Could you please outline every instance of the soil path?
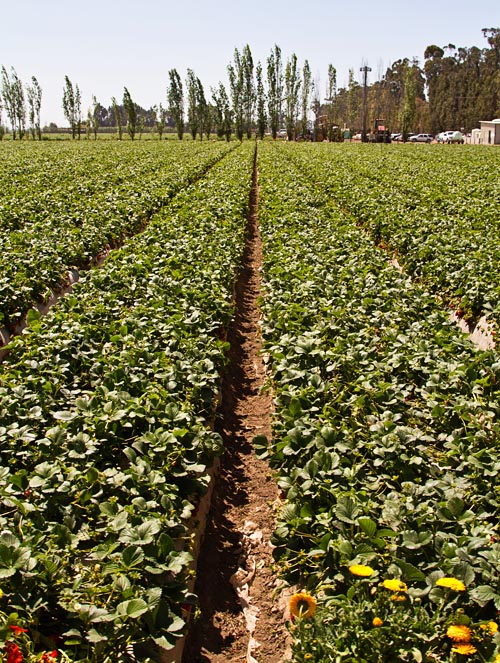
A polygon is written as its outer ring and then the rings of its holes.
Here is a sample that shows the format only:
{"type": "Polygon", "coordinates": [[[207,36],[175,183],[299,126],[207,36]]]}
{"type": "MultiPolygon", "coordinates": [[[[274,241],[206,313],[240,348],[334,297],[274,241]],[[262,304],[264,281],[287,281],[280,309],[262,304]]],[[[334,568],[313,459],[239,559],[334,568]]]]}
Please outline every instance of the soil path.
{"type": "Polygon", "coordinates": [[[273,593],[278,581],[272,571],[272,550],[268,540],[274,528],[273,505],[278,497],[278,490],[267,464],[255,457],[251,440],[258,434],[270,435],[271,395],[260,392],[266,376],[262,358],[259,328],[260,312],[256,302],[260,292],[261,243],[257,219],[258,195],[257,172],[255,164],[242,267],[236,287],[236,315],[228,334],[230,346],[230,363],[224,380],[219,431],[224,438],[225,452],[216,483],[204,542],[200,552],[195,591],[200,601],[200,614],[192,623],[184,650],[183,663],[280,663],[285,660],[287,633],[284,624],[282,602],[273,593]]]}

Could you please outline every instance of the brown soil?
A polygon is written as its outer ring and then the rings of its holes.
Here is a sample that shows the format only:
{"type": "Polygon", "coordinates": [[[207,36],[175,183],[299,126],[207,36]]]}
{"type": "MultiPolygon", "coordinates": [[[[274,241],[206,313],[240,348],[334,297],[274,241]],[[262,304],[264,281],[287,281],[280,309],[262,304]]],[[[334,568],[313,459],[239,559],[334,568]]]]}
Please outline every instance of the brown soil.
{"type": "Polygon", "coordinates": [[[261,389],[266,377],[261,352],[257,299],[260,293],[259,269],[262,262],[261,244],[257,219],[258,190],[255,166],[242,267],[236,287],[236,316],[228,333],[230,363],[224,380],[219,427],[225,446],[220,473],[216,481],[211,510],[204,540],[199,557],[195,592],[199,598],[199,615],[192,623],[184,650],[183,663],[233,663],[245,661],[249,663],[283,663],[288,637],[283,616],[283,601],[275,592],[278,582],[273,570],[272,549],[269,542],[274,526],[274,507],[278,498],[278,490],[267,464],[255,457],[251,440],[258,434],[270,435],[271,396],[261,389]],[[246,599],[238,596],[235,585],[247,590],[246,599]]]}

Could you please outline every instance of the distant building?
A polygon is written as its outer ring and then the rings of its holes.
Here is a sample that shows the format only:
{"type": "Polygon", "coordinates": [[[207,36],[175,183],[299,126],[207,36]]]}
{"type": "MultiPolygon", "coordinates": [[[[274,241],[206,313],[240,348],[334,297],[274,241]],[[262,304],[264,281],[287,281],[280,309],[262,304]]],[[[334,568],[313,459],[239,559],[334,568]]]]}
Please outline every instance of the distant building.
{"type": "Polygon", "coordinates": [[[486,145],[500,145],[500,119],[495,119],[490,121],[481,121],[480,123],[481,141],[480,139],[481,144],[486,145]]]}

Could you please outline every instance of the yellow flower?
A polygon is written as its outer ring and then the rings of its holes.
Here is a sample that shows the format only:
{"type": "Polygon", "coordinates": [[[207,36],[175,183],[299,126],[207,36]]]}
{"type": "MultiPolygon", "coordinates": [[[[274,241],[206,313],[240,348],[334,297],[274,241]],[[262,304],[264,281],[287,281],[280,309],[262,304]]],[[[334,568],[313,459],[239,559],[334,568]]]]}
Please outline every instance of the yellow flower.
{"type": "Polygon", "coordinates": [[[403,594],[394,594],[390,597],[392,601],[398,602],[402,602],[406,601],[406,596],[403,594]]]}
{"type": "Polygon", "coordinates": [[[461,624],[456,625],[450,625],[447,630],[446,635],[451,639],[459,643],[469,643],[472,635],[471,629],[468,626],[461,624]]]}
{"type": "Polygon", "coordinates": [[[488,631],[488,634],[492,636],[498,631],[498,625],[495,621],[491,621],[483,625],[481,623],[480,628],[485,631],[488,631]]]}
{"type": "Polygon", "coordinates": [[[293,595],[290,599],[289,604],[289,608],[291,615],[300,618],[307,618],[313,616],[315,612],[317,604],[315,598],[308,594],[302,592],[293,595]]]}
{"type": "Polygon", "coordinates": [[[494,660],[494,663],[500,663],[500,654],[497,654],[497,655],[494,660]]]}
{"type": "Polygon", "coordinates": [[[309,660],[313,658],[313,655],[309,653],[306,653],[304,657],[305,660],[309,660]]]}
{"type": "Polygon", "coordinates": [[[383,621],[378,617],[374,617],[372,621],[372,625],[375,627],[379,627],[383,625],[383,621]]]}
{"type": "Polygon", "coordinates": [[[464,655],[471,655],[477,652],[477,650],[473,645],[467,644],[458,644],[454,646],[453,646],[451,650],[453,652],[458,653],[464,655]]]}
{"type": "Polygon", "coordinates": [[[383,581],[383,587],[392,591],[406,592],[408,588],[405,583],[397,579],[387,579],[383,581]]]}
{"type": "Polygon", "coordinates": [[[436,581],[436,586],[448,588],[454,591],[465,591],[466,587],[463,582],[455,578],[451,577],[444,577],[446,578],[441,578],[436,581]]]}
{"type": "Polygon", "coordinates": [[[366,577],[370,576],[374,573],[374,569],[369,566],[358,564],[349,566],[350,573],[357,576],[366,577]]]}

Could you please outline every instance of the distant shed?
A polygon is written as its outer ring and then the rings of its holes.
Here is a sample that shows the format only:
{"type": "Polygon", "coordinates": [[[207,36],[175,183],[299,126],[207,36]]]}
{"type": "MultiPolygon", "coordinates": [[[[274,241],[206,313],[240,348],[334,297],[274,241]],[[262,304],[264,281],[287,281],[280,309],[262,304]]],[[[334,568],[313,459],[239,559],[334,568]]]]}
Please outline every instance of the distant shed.
{"type": "Polygon", "coordinates": [[[482,145],[500,145],[500,119],[496,119],[489,121],[480,121],[481,140],[482,145]]]}

